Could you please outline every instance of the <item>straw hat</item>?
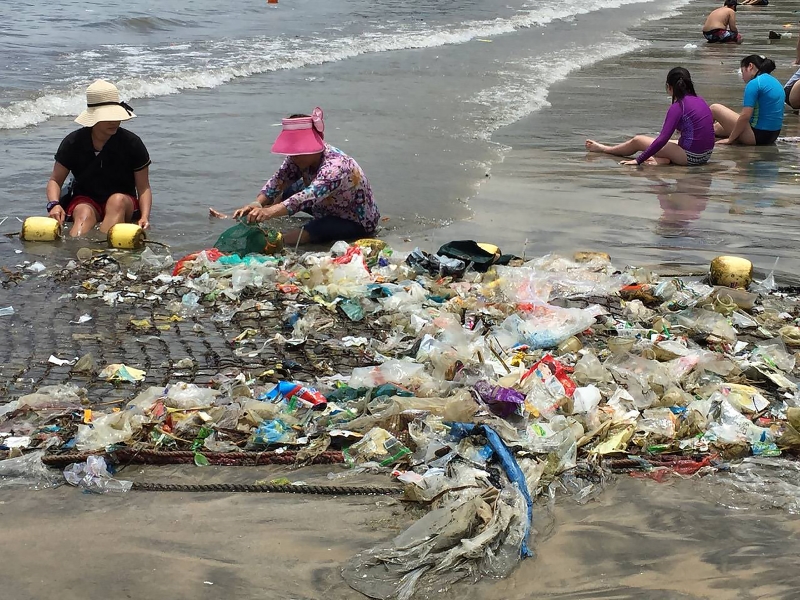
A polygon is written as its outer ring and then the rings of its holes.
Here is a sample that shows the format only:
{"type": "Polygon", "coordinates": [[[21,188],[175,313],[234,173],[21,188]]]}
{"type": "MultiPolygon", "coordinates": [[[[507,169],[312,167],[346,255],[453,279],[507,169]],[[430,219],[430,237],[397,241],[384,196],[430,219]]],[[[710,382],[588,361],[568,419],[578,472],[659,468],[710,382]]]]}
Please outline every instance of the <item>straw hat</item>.
{"type": "Polygon", "coordinates": [[[126,121],[136,116],[130,106],[120,100],[119,92],[116,86],[109,82],[102,80],[97,80],[86,89],[87,107],[74,121],[80,125],[91,127],[99,122],[108,121],[126,121]]]}

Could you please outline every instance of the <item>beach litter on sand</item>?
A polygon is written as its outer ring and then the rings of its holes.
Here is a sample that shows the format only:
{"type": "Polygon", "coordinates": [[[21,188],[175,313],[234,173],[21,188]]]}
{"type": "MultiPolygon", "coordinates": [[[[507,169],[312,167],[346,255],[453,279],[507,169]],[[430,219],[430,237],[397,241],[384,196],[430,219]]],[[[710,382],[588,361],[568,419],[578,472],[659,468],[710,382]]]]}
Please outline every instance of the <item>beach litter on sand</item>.
{"type": "MultiPolygon", "coordinates": [[[[614,472],[657,481],[714,475],[730,485],[729,506],[746,496],[766,496],[762,505],[797,512],[800,503],[794,458],[800,447],[800,402],[796,374],[800,334],[797,290],[777,288],[773,275],[754,282],[750,263],[734,258],[717,260],[710,276],[662,277],[644,268],[615,268],[606,254],[585,252],[570,258],[549,255],[530,260],[501,255],[497,248],[460,241],[445,245],[435,255],[418,249],[405,254],[373,241],[335,244],[330,251],[238,256],[211,249],[177,259],[148,250],[125,264],[105,254],[52,271],[68,273],[74,301],[100,300],[130,322],[130,331],[158,335],[183,320],[213,324],[228,332],[228,342],[250,367],[221,367],[209,383],[148,381],[148,371],[120,363],[105,365],[100,355],[56,362],[134,390],[123,407],[90,402],[86,390],[69,381],[41,388],[0,406],[0,485],[47,488],[65,481],[93,493],[183,489],[178,485],[135,484],[115,472],[121,465],[138,463],[331,465],[330,480],[346,480],[355,473],[385,474],[386,486],[352,493],[402,493],[403,500],[427,512],[399,536],[351,557],[341,572],[351,587],[375,599],[424,597],[462,580],[507,576],[521,560],[535,555],[538,504],[563,494],[582,504],[598,497],[614,472]],[[334,369],[334,352],[347,352],[352,366],[334,369]],[[132,314],[142,305],[152,309],[146,320],[132,314]],[[328,358],[308,350],[321,344],[331,352],[328,358]],[[242,313],[250,315],[246,328],[237,326],[242,313]],[[722,280],[742,288],[714,285],[722,280]]],[[[316,486],[284,477],[226,490],[344,494],[348,486],[316,486]]],[[[174,366],[191,372],[196,362],[188,357],[174,366]]],[[[199,486],[194,491],[226,491],[225,486],[199,486]]]]}

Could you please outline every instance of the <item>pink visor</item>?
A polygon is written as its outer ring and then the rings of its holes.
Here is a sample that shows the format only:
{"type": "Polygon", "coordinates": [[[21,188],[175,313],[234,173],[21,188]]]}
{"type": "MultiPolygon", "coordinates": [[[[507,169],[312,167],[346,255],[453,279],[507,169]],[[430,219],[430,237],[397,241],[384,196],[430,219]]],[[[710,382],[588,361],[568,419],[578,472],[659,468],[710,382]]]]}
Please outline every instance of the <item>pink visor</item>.
{"type": "Polygon", "coordinates": [[[325,147],[323,139],[321,135],[324,131],[323,111],[317,106],[310,117],[282,119],[282,130],[272,147],[272,153],[288,155],[308,155],[323,152],[325,147]]]}

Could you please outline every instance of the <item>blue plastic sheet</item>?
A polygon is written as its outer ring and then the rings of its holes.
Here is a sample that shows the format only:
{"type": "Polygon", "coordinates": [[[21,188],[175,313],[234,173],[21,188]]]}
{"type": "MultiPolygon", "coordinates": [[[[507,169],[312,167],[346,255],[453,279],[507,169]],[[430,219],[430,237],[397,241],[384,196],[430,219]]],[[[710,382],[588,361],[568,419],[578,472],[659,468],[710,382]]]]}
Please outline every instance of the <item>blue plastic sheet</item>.
{"type": "Polygon", "coordinates": [[[478,434],[483,433],[509,479],[516,484],[523,495],[527,505],[528,521],[520,552],[523,558],[533,556],[533,552],[528,548],[527,541],[533,521],[533,502],[528,490],[525,476],[511,452],[497,433],[487,425],[478,425],[470,423],[447,423],[451,428],[450,433],[454,438],[459,439],[478,434]]]}

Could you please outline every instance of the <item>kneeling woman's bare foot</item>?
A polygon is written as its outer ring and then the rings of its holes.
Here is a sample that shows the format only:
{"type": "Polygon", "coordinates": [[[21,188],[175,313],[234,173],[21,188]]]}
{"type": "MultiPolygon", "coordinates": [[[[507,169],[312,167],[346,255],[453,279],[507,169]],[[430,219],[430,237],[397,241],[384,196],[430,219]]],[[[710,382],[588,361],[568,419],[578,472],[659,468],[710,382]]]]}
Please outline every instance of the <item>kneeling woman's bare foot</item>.
{"type": "Polygon", "coordinates": [[[586,140],[585,145],[587,151],[592,152],[603,153],[607,151],[609,147],[605,145],[595,141],[591,140],[586,140]]]}

